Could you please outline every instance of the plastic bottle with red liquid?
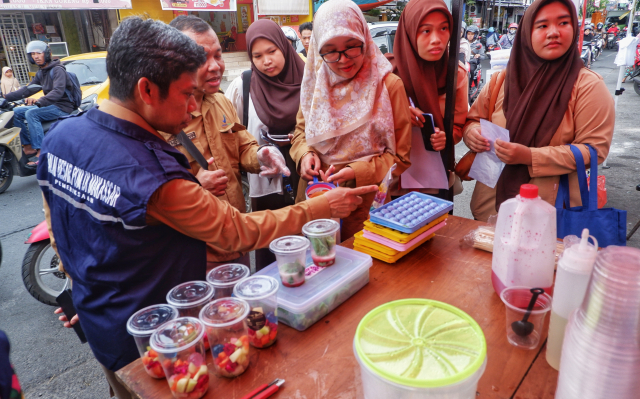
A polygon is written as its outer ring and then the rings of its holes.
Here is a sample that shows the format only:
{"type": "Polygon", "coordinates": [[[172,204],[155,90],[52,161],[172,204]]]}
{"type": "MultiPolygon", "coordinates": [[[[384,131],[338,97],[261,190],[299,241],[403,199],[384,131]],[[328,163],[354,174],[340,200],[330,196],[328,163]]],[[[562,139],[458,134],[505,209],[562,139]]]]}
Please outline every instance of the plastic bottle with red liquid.
{"type": "Polygon", "coordinates": [[[551,295],[554,275],[556,243],[556,208],[538,197],[538,187],[530,184],[525,184],[521,186],[519,195],[502,203],[499,210],[495,233],[492,263],[492,284],[498,296],[504,288],[515,286],[536,287],[542,288],[551,295]]]}

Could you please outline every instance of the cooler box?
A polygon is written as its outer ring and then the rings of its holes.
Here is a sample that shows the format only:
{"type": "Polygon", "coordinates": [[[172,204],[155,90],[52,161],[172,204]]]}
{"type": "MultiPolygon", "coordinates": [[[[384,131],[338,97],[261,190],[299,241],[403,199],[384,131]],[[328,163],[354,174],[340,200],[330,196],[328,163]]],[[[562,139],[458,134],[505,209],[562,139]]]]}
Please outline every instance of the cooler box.
{"type": "Polygon", "coordinates": [[[299,331],[305,330],[344,302],[369,282],[369,269],[372,265],[372,258],[368,255],[340,246],[336,246],[336,260],[334,265],[324,268],[320,268],[314,265],[309,252],[307,254],[305,278],[305,283],[298,287],[286,287],[282,284],[277,265],[275,262],[255,274],[270,276],[278,280],[280,285],[277,295],[277,315],[279,321],[299,331]]]}

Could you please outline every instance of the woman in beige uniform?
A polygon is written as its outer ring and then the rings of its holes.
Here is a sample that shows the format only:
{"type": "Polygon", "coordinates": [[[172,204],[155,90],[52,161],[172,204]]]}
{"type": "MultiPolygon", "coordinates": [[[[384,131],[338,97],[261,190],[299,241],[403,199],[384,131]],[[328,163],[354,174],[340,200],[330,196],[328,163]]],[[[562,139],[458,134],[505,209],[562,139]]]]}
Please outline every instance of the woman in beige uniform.
{"type": "Polygon", "coordinates": [[[579,33],[576,11],[570,0],[536,0],[527,10],[522,20],[506,70],[492,76],[492,82],[486,85],[470,110],[463,132],[464,143],[473,151],[481,152],[489,150],[489,143],[480,133],[479,119],[486,119],[510,131],[510,143],[499,140],[495,142],[496,154],[506,165],[494,190],[477,181],[471,202],[471,210],[476,219],[484,221],[498,210],[502,202],[517,195],[521,184],[530,183],[538,186],[540,197],[551,204],[555,203],[560,175],[569,174],[572,207],[581,204],[576,172],[575,160],[567,144],[576,144],[582,153],[588,168],[590,160],[589,149],[582,143],[587,143],[597,150],[599,164],[606,159],[612,139],[615,117],[613,99],[601,77],[597,74],[583,67],[579,50],[575,44],[579,33]],[[492,97],[492,91],[499,91],[492,97]]]}

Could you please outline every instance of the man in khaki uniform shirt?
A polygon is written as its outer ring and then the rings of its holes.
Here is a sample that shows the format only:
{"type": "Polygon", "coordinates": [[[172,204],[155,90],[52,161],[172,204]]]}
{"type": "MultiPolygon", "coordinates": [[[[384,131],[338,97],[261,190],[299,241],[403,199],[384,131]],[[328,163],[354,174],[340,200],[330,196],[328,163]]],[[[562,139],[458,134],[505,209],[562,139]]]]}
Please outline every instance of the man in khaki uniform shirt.
{"type": "MultiPolygon", "coordinates": [[[[195,93],[196,110],[190,114],[193,118],[184,131],[198,150],[209,162],[208,171],[203,170],[196,160],[174,135],[167,133],[161,133],[168,143],[183,153],[189,160],[192,172],[205,188],[220,199],[229,203],[241,212],[246,212],[246,205],[242,189],[241,171],[257,174],[261,172],[261,164],[258,158],[260,147],[254,138],[240,122],[234,106],[219,90],[225,64],[222,58],[222,49],[216,34],[206,22],[196,16],[180,16],[172,21],[170,25],[181,31],[205,49],[207,56],[207,61],[198,71],[199,90],[195,93]]],[[[207,259],[209,268],[232,261],[248,264],[248,258],[241,253],[226,251],[209,242],[207,248],[207,259]]],[[[285,170],[284,159],[277,151],[271,154],[281,157],[281,165],[285,170]]],[[[288,171],[277,169],[276,174],[288,173],[288,171]]]]}

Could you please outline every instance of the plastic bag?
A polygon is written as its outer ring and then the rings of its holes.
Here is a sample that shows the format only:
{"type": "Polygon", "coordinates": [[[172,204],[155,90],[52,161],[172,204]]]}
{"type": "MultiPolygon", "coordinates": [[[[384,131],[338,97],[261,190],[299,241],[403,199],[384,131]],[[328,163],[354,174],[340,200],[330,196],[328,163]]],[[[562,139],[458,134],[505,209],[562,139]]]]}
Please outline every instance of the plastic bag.
{"type": "Polygon", "coordinates": [[[375,195],[374,199],[370,208],[370,211],[374,210],[380,207],[385,204],[385,201],[388,193],[392,178],[392,172],[396,169],[397,165],[394,163],[390,168],[386,175],[379,186],[379,190],[375,195]]]}
{"type": "MultiPolygon", "coordinates": [[[[599,209],[603,208],[606,204],[608,200],[607,196],[606,183],[606,176],[601,175],[597,177],[597,189],[598,207],[599,209]]],[[[588,176],[587,181],[588,185],[590,185],[590,176],[588,176]]]]}

